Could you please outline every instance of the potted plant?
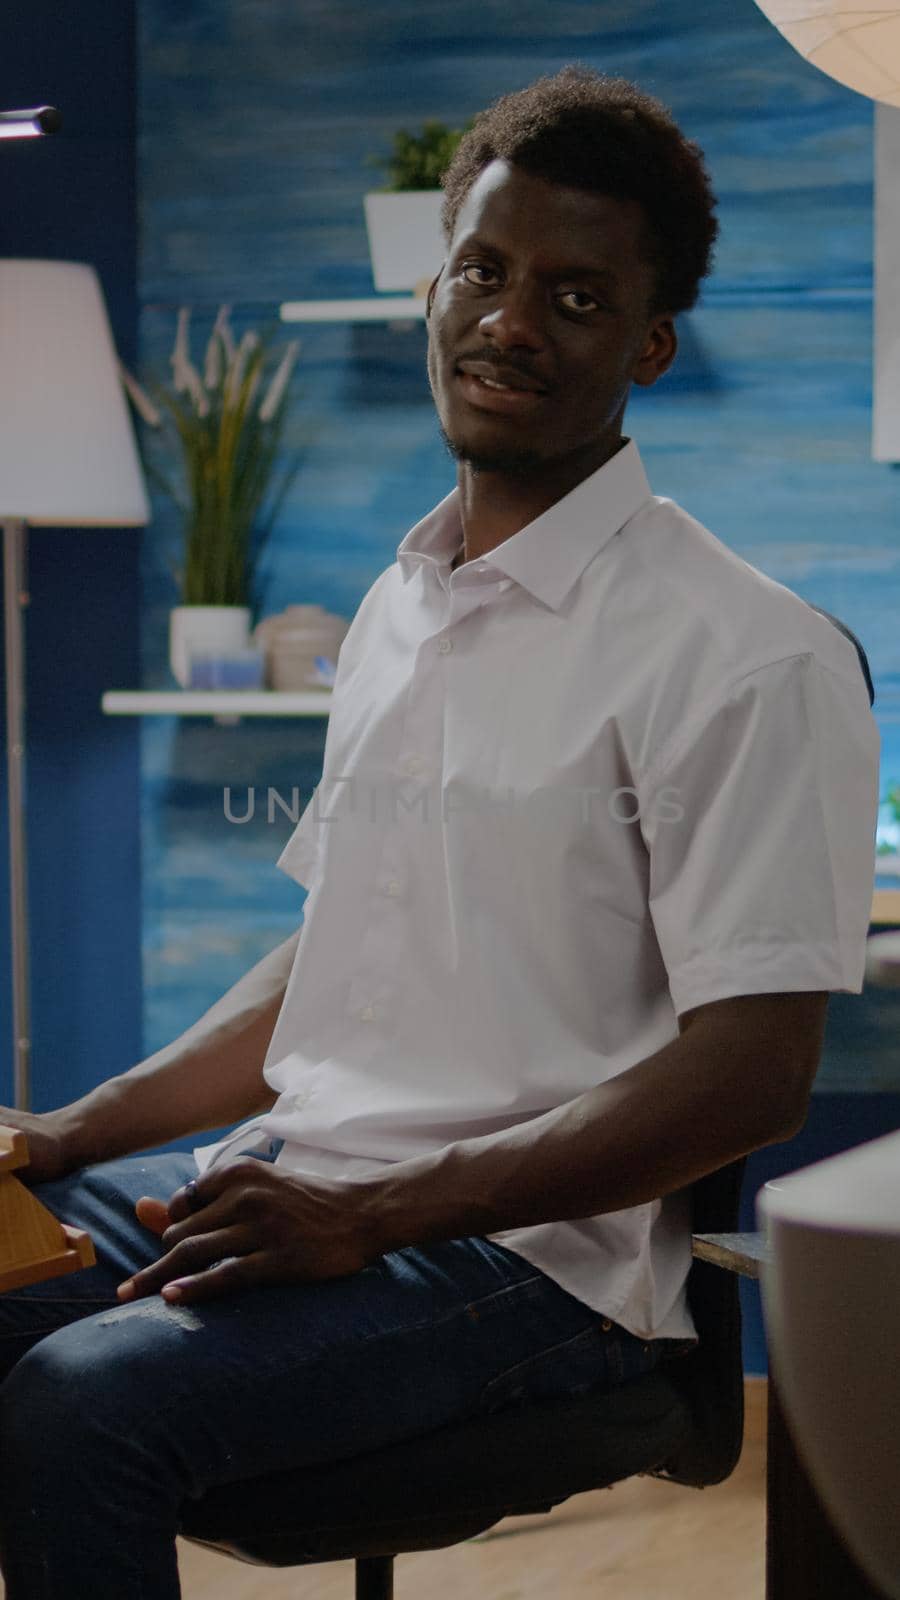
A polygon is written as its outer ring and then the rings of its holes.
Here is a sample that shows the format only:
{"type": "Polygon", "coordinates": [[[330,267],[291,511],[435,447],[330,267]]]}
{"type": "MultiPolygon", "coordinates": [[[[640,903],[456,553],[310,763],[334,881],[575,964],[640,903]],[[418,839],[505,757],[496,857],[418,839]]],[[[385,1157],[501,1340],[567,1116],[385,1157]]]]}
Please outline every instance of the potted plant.
{"type": "Polygon", "coordinates": [[[421,290],[439,271],[446,250],[439,218],[443,197],[439,184],[464,133],[473,125],[471,120],[461,130],[453,130],[435,120],[427,121],[418,136],[401,129],[395,136],[393,153],[388,157],[368,156],[366,164],[387,168],[388,180],[381,189],[364,195],[364,206],[375,287],[379,290],[421,290]]]}
{"type": "Polygon", "coordinates": [[[190,309],[181,308],[172,359],[172,386],[150,385],[149,396],[124,367],[120,368],[125,387],[140,417],[151,429],[171,429],[184,486],[177,490],[144,454],[148,474],[180,507],[185,523],[181,565],[176,574],[182,601],[170,614],[170,666],[181,686],[189,685],[193,654],[231,655],[248,647],[257,567],[262,550],[300,463],[297,458],[288,466],[265,516],[261,515],[281,442],[289,381],[300,346],[298,339],[288,342],[260,404],[257,399],[272,338],[247,331],[237,344],[229,324],[229,306],[221,307],[207,345],[203,375],[192,362],[189,347],[190,309]]]}

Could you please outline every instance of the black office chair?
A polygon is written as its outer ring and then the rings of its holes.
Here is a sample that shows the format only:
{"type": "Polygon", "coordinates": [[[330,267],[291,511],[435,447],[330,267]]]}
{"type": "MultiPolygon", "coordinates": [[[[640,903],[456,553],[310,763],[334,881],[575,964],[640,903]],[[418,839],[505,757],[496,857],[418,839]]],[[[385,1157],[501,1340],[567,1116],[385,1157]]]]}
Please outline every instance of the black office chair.
{"type": "MultiPolygon", "coordinates": [[[[506,1517],[544,1512],[576,1493],[604,1487],[641,1472],[700,1488],[729,1476],[739,1459],[743,1436],[743,1378],[738,1277],[695,1258],[688,1278],[688,1295],[700,1342],[693,1350],[661,1363],[656,1370],[610,1391],[597,1391],[567,1401],[524,1405],[458,1424],[348,1460],[226,1485],[184,1505],[181,1534],[253,1563],[286,1566],[352,1559],[356,1562],[356,1600],[392,1600],[394,1556],[401,1552],[439,1548],[468,1539],[506,1517]]],[[[692,1185],[693,1232],[736,1231],[745,1157],[692,1185]]]]}
{"type": "MultiPolygon", "coordinates": [[[[470,1538],[509,1516],[546,1512],[574,1494],[605,1487],[639,1473],[701,1488],[723,1481],[737,1465],[743,1441],[743,1377],[739,1277],[695,1257],[688,1277],[688,1299],[700,1341],[692,1351],[663,1361],[655,1371],[616,1388],[560,1402],[526,1404],[449,1427],[348,1460],[227,1485],[183,1505],[181,1534],[249,1562],[281,1567],[351,1559],[356,1562],[356,1600],[393,1600],[393,1559],[398,1553],[441,1548],[470,1538]]],[[[745,1157],[691,1185],[693,1233],[736,1233],[745,1157]]],[[[872,705],[874,691],[865,652],[853,633],[830,614],[814,606],[855,644],[872,705]]]]}

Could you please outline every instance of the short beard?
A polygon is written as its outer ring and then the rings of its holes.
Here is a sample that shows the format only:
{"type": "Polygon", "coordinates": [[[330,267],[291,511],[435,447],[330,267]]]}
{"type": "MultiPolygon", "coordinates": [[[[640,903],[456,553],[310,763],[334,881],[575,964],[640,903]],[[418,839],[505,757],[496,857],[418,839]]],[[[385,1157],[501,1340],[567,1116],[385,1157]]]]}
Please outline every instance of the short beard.
{"type": "Polygon", "coordinates": [[[469,465],[474,473],[501,473],[505,476],[515,478],[530,478],[545,465],[540,453],[533,449],[498,448],[489,453],[477,452],[466,446],[454,444],[439,420],[438,425],[441,437],[450,455],[458,462],[464,462],[469,465]]]}

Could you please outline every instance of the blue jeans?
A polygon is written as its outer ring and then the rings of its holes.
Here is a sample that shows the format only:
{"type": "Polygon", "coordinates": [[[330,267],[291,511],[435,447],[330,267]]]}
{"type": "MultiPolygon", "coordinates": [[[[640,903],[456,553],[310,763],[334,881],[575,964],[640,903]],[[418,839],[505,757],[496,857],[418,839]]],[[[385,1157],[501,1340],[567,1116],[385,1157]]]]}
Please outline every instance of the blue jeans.
{"type": "Polygon", "coordinates": [[[393,1251],[355,1275],[319,1282],[258,1286],[195,1307],[171,1307],[158,1296],[120,1306],[116,1285],[160,1255],[160,1242],[135,1219],[133,1204],[143,1194],[166,1199],[197,1171],[192,1156],[182,1152],[115,1160],[34,1190],[60,1218],[90,1231],[97,1252],[97,1267],[0,1295],[0,1565],[12,1600],[175,1600],[180,1593],[175,1547],[180,1505],[214,1485],[357,1454],[524,1400],[567,1395],[620,1383],[653,1368],[661,1353],[575,1299],[527,1261],[495,1243],[476,1237],[393,1251]]]}

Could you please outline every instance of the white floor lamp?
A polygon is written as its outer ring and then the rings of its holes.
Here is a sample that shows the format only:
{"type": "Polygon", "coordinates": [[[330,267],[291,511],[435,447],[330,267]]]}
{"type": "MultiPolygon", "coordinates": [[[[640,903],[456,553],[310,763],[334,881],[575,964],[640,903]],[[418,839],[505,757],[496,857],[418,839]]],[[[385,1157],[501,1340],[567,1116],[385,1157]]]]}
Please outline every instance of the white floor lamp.
{"type": "Polygon", "coordinates": [[[26,828],[24,652],[23,608],[27,603],[26,526],[136,526],[148,523],[150,511],[101,288],[95,270],[87,264],[39,260],[0,260],[0,371],[3,377],[4,413],[0,430],[0,520],[3,524],[6,696],[15,1106],[30,1108],[30,1014],[26,828]]]}

